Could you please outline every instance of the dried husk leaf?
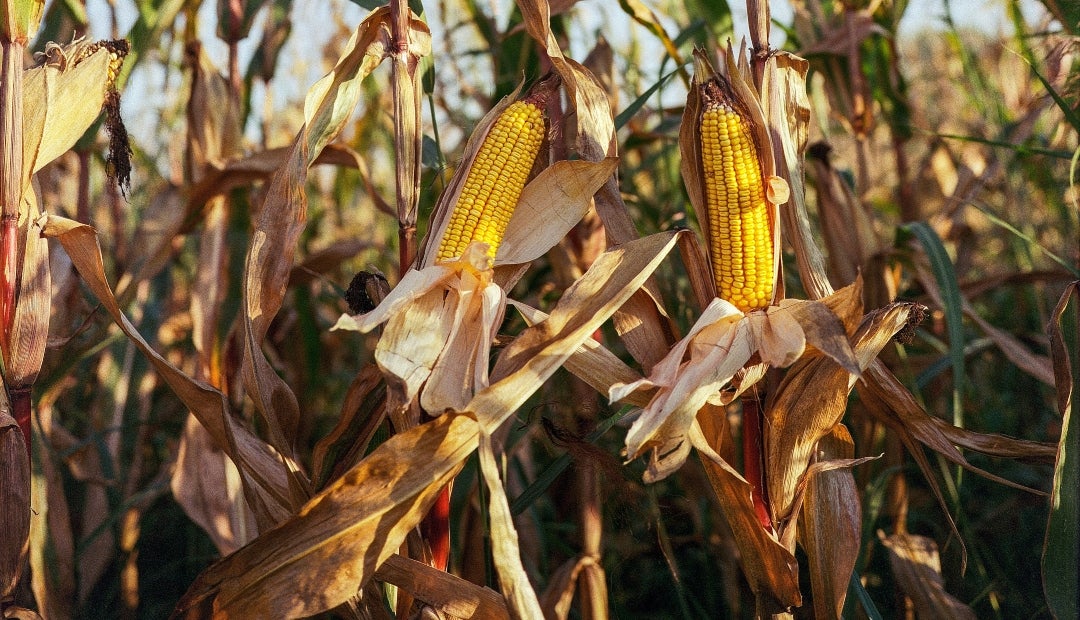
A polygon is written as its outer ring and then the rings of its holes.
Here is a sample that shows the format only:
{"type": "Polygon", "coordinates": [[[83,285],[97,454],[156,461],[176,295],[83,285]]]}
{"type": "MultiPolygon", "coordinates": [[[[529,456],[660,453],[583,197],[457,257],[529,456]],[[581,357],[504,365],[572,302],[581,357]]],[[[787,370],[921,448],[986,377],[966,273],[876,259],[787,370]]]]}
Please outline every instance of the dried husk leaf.
{"type": "Polygon", "coordinates": [[[566,561],[549,577],[547,585],[540,598],[540,603],[544,613],[544,618],[553,618],[557,620],[564,620],[568,618],[580,575],[587,562],[592,562],[591,558],[584,556],[577,556],[566,561]]]}
{"type": "Polygon", "coordinates": [[[173,617],[306,617],[335,607],[353,596],[372,576],[379,565],[398,550],[407,535],[428,511],[441,489],[458,473],[466,458],[478,444],[479,428],[475,420],[463,414],[448,414],[393,436],[373,451],[363,461],[306,503],[295,515],[203,572],[178,604],[173,617]]]}
{"type": "Polygon", "coordinates": [[[225,450],[237,465],[243,477],[248,502],[255,511],[261,527],[267,527],[292,513],[288,480],[279,455],[252,433],[232,420],[228,400],[221,392],[206,384],[190,378],[151,348],[121,311],[105,276],[100,246],[94,228],[57,216],[49,216],[44,226],[44,234],[59,240],[86,284],[102,304],[119,327],[146,356],[165,381],[213,437],[215,444],[225,450]]]}
{"type": "Polygon", "coordinates": [[[523,620],[543,617],[539,602],[523,566],[521,560],[517,534],[497,466],[491,437],[482,432],[479,441],[479,457],[482,476],[489,493],[489,524],[493,559],[502,592],[507,602],[511,617],[523,620]]]}
{"type": "Polygon", "coordinates": [[[581,219],[588,210],[593,196],[606,180],[612,176],[617,168],[618,158],[607,158],[598,162],[578,160],[556,162],[539,173],[524,189],[509,222],[495,260],[496,265],[530,262],[541,256],[560,241],[581,219]]]}
{"type": "Polygon", "coordinates": [[[29,217],[20,232],[25,234],[25,239],[17,301],[11,327],[9,346],[4,348],[4,379],[9,388],[32,386],[36,379],[41,367],[48,338],[51,303],[51,276],[47,239],[42,235],[36,198],[33,192],[28,192],[24,198],[24,208],[29,217]]]}
{"type": "Polygon", "coordinates": [[[467,618],[481,620],[500,620],[510,617],[504,597],[497,592],[470,582],[412,559],[395,554],[390,556],[375,572],[374,579],[398,586],[415,598],[442,613],[457,618],[467,618]]]}
{"type": "Polygon", "coordinates": [[[766,63],[762,82],[761,103],[775,154],[775,175],[787,179],[790,192],[788,204],[780,213],[786,241],[794,248],[799,275],[804,288],[812,299],[820,299],[832,293],[833,289],[827,278],[825,263],[810,226],[805,195],[804,156],[809,134],[810,107],[805,84],[809,63],[803,59],[786,52],[776,51],[771,53],[766,63]]]}
{"type": "MultiPolygon", "coordinates": [[[[463,410],[475,392],[488,386],[489,351],[504,317],[506,295],[499,286],[474,279],[468,272],[462,272],[462,279],[473,279],[473,283],[452,290],[447,296],[447,303],[457,298],[458,302],[448,315],[453,317],[445,346],[441,347],[439,357],[432,369],[420,401],[425,411],[434,414],[447,409],[463,410]]],[[[417,324],[413,328],[422,329],[427,325],[417,324]]]]}
{"type": "Polygon", "coordinates": [[[937,546],[933,539],[905,533],[886,536],[880,530],[877,535],[888,551],[888,558],[895,578],[900,587],[913,602],[917,616],[921,619],[962,620],[973,620],[977,617],[972,609],[945,591],[937,546]]]}
{"type": "MultiPolygon", "coordinates": [[[[814,614],[816,618],[841,618],[850,578],[857,559],[861,540],[861,511],[859,489],[849,468],[840,468],[808,476],[803,503],[804,516],[800,533],[801,545],[807,554],[809,572],[813,594],[814,614]]],[[[854,444],[850,434],[842,424],[838,424],[817,444],[818,459],[852,459],[854,455],[854,444]]]]}
{"type": "Polygon", "coordinates": [[[78,41],[67,45],[50,49],[45,63],[25,71],[23,79],[23,149],[24,153],[23,188],[29,187],[30,176],[67,151],[79,140],[101,112],[109,82],[108,77],[110,54],[104,47],[77,63],[67,63],[62,57],[72,53],[76,47],[87,45],[86,41],[78,41]]]}
{"type": "Polygon", "coordinates": [[[3,534],[0,538],[0,600],[7,598],[13,591],[22,572],[29,549],[29,537],[31,520],[30,493],[31,488],[29,457],[21,429],[10,413],[6,397],[0,397],[0,521],[3,525],[3,534]]]}
{"type": "MultiPolygon", "coordinates": [[[[773,521],[779,523],[781,518],[791,513],[797,487],[807,468],[816,445],[841,419],[846,409],[848,395],[858,377],[823,355],[808,355],[795,364],[787,373],[766,410],[765,445],[766,476],[773,521]]],[[[868,314],[851,340],[860,368],[866,368],[895,334],[907,324],[914,304],[895,304],[868,314]]]]}
{"type": "Polygon", "coordinates": [[[653,385],[667,387],[659,391],[628,431],[626,439],[627,456],[632,459],[645,450],[652,450],[645,476],[646,483],[660,480],[680,467],[688,455],[691,446],[685,435],[705,402],[733,378],[754,353],[753,339],[748,322],[742,320],[743,314],[725,301],[716,298],[702,315],[691,331],[654,370],[650,378],[625,386],[613,386],[609,396],[616,401],[626,392],[653,385]],[[688,348],[690,359],[682,363],[683,354],[688,348]]]}
{"type": "Polygon", "coordinates": [[[716,497],[733,532],[735,542],[739,550],[741,566],[751,588],[758,598],[766,597],[772,600],[777,609],[801,606],[802,596],[799,588],[798,563],[793,554],[760,525],[752,499],[753,486],[711,447],[703,434],[700,426],[695,422],[690,429],[688,437],[704,460],[710,461],[714,466],[706,466],[705,470],[716,497]]]}

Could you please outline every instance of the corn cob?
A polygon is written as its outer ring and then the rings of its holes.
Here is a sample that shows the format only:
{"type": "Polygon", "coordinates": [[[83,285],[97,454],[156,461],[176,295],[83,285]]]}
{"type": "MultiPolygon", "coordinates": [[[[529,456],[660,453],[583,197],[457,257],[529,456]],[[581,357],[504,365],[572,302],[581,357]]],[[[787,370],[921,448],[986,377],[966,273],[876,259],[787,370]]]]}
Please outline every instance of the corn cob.
{"type": "Polygon", "coordinates": [[[765,307],[771,303],[774,288],[773,239],[766,202],[758,149],[754,135],[751,115],[734,93],[724,77],[718,75],[701,85],[702,109],[700,121],[701,159],[705,190],[705,202],[710,236],[710,251],[718,297],[730,302],[744,312],[765,307]]]}
{"type": "Polygon", "coordinates": [[[481,241],[488,243],[488,255],[494,258],[511,216],[537,157],[546,132],[542,108],[529,98],[510,104],[500,115],[490,129],[472,162],[437,253],[437,260],[447,260],[462,256],[469,243],[481,241]]]}

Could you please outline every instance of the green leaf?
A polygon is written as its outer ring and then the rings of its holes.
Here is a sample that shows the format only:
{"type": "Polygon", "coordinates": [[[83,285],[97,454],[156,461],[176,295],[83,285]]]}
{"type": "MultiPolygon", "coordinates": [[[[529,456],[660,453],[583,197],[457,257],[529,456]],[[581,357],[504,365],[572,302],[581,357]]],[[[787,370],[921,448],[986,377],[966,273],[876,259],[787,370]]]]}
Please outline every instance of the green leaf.
{"type": "Polygon", "coordinates": [[[1073,295],[1080,295],[1080,282],[1073,282],[1066,291],[1056,307],[1049,334],[1054,367],[1059,411],[1062,416],[1062,427],[1054,473],[1050,510],[1043,552],[1042,565],[1044,589],[1048,605],[1053,615],[1060,620],[1080,617],[1080,569],[1080,488],[1080,420],[1072,414],[1077,376],[1080,371],[1080,359],[1070,359],[1069,351],[1076,355],[1078,344],[1077,303],[1072,304],[1071,312],[1065,312],[1073,295]]]}
{"type": "Polygon", "coordinates": [[[960,290],[955,270],[941,240],[933,229],[924,222],[914,222],[906,225],[901,229],[913,234],[923,247],[930,262],[930,266],[941,292],[949,337],[949,354],[953,369],[953,425],[963,427],[962,395],[965,381],[964,360],[964,337],[962,319],[962,302],[960,290]]]}

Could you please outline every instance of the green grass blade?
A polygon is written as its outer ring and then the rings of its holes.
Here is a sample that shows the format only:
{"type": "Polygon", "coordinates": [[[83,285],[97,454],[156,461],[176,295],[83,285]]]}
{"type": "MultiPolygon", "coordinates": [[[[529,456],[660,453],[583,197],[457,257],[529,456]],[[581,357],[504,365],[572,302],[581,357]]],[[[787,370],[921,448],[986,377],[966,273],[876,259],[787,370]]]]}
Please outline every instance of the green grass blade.
{"type": "Polygon", "coordinates": [[[927,254],[932,272],[942,295],[949,339],[949,354],[953,369],[953,424],[959,427],[963,426],[962,394],[965,381],[964,358],[964,337],[962,319],[962,302],[958,280],[954,268],[941,240],[933,229],[924,222],[913,222],[902,227],[917,238],[927,254]]]}
{"type": "Polygon", "coordinates": [[[1080,587],[1080,496],[1080,420],[1073,415],[1075,390],[1080,369],[1080,359],[1070,359],[1068,351],[1076,352],[1078,345],[1077,302],[1073,300],[1071,312],[1067,306],[1069,298],[1080,293],[1080,284],[1073,283],[1058,306],[1060,314],[1051,326],[1051,347],[1057,372],[1058,405],[1062,416],[1062,427],[1054,473],[1051,503],[1042,559],[1043,584],[1047,602],[1054,616],[1059,619],[1080,617],[1080,587]]]}

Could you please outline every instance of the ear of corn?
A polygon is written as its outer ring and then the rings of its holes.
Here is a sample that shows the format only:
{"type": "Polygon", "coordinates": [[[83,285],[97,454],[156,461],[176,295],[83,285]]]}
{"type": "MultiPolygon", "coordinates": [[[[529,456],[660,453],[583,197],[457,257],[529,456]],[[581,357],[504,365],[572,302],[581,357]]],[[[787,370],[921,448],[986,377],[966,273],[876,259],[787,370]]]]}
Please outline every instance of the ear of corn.
{"type": "Polygon", "coordinates": [[[530,100],[522,100],[513,103],[506,108],[490,129],[472,163],[438,250],[437,260],[447,260],[462,256],[469,244],[475,241],[482,241],[488,244],[488,255],[494,258],[511,216],[538,155],[546,133],[542,109],[530,100]]]}
{"type": "Polygon", "coordinates": [[[713,270],[718,296],[730,302],[744,312],[765,307],[771,303],[774,288],[773,235],[766,202],[758,149],[755,142],[751,116],[735,95],[723,76],[718,75],[700,86],[702,101],[700,120],[701,159],[713,270]]]}

